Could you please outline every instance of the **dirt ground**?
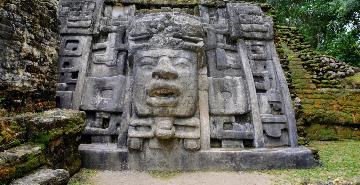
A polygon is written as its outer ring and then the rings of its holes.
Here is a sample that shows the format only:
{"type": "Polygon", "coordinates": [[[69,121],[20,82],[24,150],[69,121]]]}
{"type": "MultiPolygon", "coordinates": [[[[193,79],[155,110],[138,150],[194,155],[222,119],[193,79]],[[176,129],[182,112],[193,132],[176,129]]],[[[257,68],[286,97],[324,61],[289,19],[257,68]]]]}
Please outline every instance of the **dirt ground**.
{"type": "Polygon", "coordinates": [[[92,176],[88,181],[95,185],[162,185],[271,185],[273,176],[254,172],[191,172],[187,173],[165,174],[149,173],[145,172],[127,171],[97,171],[96,175],[92,176]]]}

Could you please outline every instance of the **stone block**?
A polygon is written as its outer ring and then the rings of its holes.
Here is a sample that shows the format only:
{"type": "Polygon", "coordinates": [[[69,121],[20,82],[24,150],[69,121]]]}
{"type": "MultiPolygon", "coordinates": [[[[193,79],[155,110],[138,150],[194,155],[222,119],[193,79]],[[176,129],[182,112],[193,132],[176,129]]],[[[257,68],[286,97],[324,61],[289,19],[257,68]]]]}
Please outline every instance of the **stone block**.
{"type": "Polygon", "coordinates": [[[70,175],[68,174],[70,173],[65,170],[61,169],[51,170],[53,169],[41,169],[36,171],[32,174],[16,180],[11,183],[11,185],[40,185],[44,184],[61,185],[67,184],[67,183],[70,179],[70,175]]]}
{"type": "Polygon", "coordinates": [[[240,123],[235,120],[235,117],[218,117],[212,116],[210,120],[210,129],[211,133],[210,134],[211,138],[222,139],[231,139],[236,140],[234,139],[241,140],[247,139],[249,140],[254,139],[254,127],[249,122],[245,123],[240,123]]]}
{"type": "Polygon", "coordinates": [[[243,114],[249,111],[249,106],[247,96],[246,82],[240,77],[227,77],[223,78],[209,78],[209,101],[210,113],[213,115],[228,115],[243,114]]]}
{"type": "Polygon", "coordinates": [[[40,145],[28,144],[23,145],[19,146],[3,151],[5,152],[0,152],[0,184],[7,184],[13,179],[18,178],[25,174],[30,172],[36,169],[40,166],[46,164],[45,157],[45,153],[44,149],[42,149],[40,145]]]}
{"type": "Polygon", "coordinates": [[[64,56],[68,56],[77,57],[82,55],[83,53],[84,44],[86,43],[85,37],[67,36],[64,37],[63,36],[60,44],[60,55],[64,56]]]}
{"type": "Polygon", "coordinates": [[[124,95],[124,87],[121,85],[125,85],[125,76],[116,76],[114,77],[102,77],[104,78],[88,77],[85,81],[85,87],[83,97],[81,103],[81,110],[93,111],[98,110],[98,111],[117,112],[122,112],[124,95]]]}
{"type": "Polygon", "coordinates": [[[68,33],[87,34],[91,34],[94,30],[95,25],[99,17],[100,11],[103,4],[103,0],[92,0],[84,2],[79,0],[75,1],[69,0],[62,0],[60,3],[59,14],[59,18],[61,22],[61,26],[60,33],[68,33]]]}
{"type": "MultiPolygon", "coordinates": [[[[73,92],[71,91],[57,91],[56,94],[56,103],[57,107],[61,107],[65,109],[70,109],[72,108],[72,104],[73,92]]],[[[65,85],[66,87],[66,84],[65,85]]]]}
{"type": "Polygon", "coordinates": [[[118,148],[116,144],[81,144],[79,147],[79,152],[81,153],[82,157],[82,163],[83,167],[87,168],[91,168],[107,170],[127,170],[128,168],[128,149],[118,148]]]}
{"type": "Polygon", "coordinates": [[[10,149],[0,153],[0,167],[17,165],[18,164],[27,160],[28,157],[30,156],[34,157],[42,154],[43,152],[42,148],[40,146],[36,145],[32,145],[28,144],[29,145],[23,145],[16,147],[10,149]]]}
{"type": "Polygon", "coordinates": [[[237,38],[255,39],[260,40],[272,40],[274,35],[273,30],[273,23],[271,17],[266,17],[259,6],[254,5],[250,4],[234,3],[227,3],[227,10],[229,14],[231,36],[237,38]]]}

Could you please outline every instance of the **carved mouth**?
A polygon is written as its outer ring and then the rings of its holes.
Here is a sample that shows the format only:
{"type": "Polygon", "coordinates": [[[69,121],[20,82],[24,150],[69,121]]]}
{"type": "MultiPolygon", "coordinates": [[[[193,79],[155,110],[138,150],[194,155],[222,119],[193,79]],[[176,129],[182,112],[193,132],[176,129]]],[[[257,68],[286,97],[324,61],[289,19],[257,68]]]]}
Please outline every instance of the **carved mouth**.
{"type": "Polygon", "coordinates": [[[151,89],[148,95],[151,97],[165,97],[163,98],[170,97],[168,98],[172,97],[176,97],[179,96],[179,90],[177,88],[167,87],[160,87],[152,89],[151,89]]]}
{"type": "Polygon", "coordinates": [[[153,84],[149,90],[147,90],[147,95],[150,97],[147,99],[147,103],[151,105],[151,106],[162,107],[176,106],[178,101],[178,97],[180,96],[180,92],[179,88],[174,85],[162,84],[153,84]]]}

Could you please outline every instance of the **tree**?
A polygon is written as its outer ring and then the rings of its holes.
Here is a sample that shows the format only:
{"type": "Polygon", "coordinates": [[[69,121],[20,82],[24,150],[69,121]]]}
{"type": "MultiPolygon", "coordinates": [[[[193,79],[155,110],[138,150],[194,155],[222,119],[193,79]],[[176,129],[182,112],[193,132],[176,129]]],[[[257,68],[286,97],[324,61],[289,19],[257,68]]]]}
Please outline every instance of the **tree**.
{"type": "Polygon", "coordinates": [[[294,0],[296,1],[288,0],[268,0],[277,10],[277,19],[279,23],[291,26],[297,26],[306,39],[312,46],[318,50],[332,55],[338,58],[338,59],[354,65],[360,66],[360,0],[294,0]]]}

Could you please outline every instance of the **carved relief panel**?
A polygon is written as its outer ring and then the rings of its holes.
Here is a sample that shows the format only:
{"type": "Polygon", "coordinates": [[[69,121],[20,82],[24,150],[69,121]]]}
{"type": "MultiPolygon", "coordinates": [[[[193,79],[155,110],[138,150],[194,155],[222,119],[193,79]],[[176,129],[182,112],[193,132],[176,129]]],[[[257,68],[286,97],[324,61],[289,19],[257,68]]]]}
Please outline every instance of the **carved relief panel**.
{"type": "Polygon", "coordinates": [[[211,139],[210,146],[216,148],[220,147],[227,148],[244,148],[244,141],[247,143],[246,146],[255,146],[252,144],[254,137],[254,129],[250,115],[251,108],[248,95],[249,93],[243,63],[244,62],[238,51],[237,42],[230,37],[228,17],[229,16],[226,8],[217,8],[201,7],[200,11],[206,26],[207,36],[206,49],[208,69],[209,87],[208,91],[209,95],[210,133],[211,139]]]}
{"type": "Polygon", "coordinates": [[[84,110],[87,115],[87,124],[84,134],[90,143],[112,143],[121,148],[127,148],[137,161],[146,161],[177,153],[186,155],[215,148],[226,148],[236,150],[243,148],[254,148],[295,145],[297,143],[293,115],[288,109],[291,105],[284,84],[282,71],[279,67],[273,41],[273,24],[271,18],[267,17],[257,5],[243,3],[226,3],[222,7],[199,5],[199,11],[194,7],[179,8],[173,7],[164,8],[159,5],[151,9],[134,4],[123,4],[108,0],[78,1],[62,0],[60,7],[61,30],[60,75],[57,94],[60,107],[84,110]]]}

